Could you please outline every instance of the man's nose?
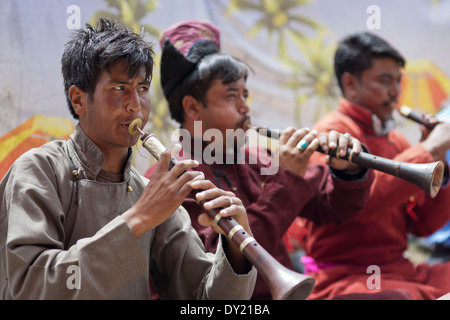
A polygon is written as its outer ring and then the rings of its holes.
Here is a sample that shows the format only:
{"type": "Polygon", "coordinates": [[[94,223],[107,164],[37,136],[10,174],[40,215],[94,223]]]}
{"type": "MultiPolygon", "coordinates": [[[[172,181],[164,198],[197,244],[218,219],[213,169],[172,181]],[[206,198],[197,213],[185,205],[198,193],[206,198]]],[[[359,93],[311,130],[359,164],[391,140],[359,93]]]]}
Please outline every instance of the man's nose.
{"type": "Polygon", "coordinates": [[[400,82],[396,82],[391,86],[390,90],[390,94],[391,96],[396,98],[400,95],[401,91],[401,86],[400,82]]]}
{"type": "Polygon", "coordinates": [[[245,97],[243,97],[238,105],[238,112],[241,114],[247,114],[249,112],[250,108],[245,97]]]}
{"type": "Polygon", "coordinates": [[[127,108],[128,111],[133,112],[139,112],[141,109],[141,105],[139,97],[139,93],[135,90],[130,93],[130,97],[128,101],[127,108]]]}

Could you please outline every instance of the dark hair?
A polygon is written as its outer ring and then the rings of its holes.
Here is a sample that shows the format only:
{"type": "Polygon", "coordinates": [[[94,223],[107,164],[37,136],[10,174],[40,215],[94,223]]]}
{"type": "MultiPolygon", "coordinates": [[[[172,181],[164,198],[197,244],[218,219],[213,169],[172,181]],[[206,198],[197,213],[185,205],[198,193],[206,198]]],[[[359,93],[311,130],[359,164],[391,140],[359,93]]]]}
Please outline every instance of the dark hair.
{"type": "Polygon", "coordinates": [[[70,87],[74,85],[78,87],[83,91],[88,93],[90,98],[92,98],[98,78],[103,71],[109,71],[109,68],[120,59],[124,59],[126,61],[130,79],[134,77],[143,66],[145,73],[146,80],[151,80],[153,69],[153,45],[145,41],[143,34],[137,34],[128,27],[121,23],[104,18],[100,18],[95,28],[87,23],[86,28],[77,30],[65,46],[64,52],[61,60],[65,94],[71,114],[78,120],[78,116],[74,111],[68,92],[70,87]]]}
{"type": "Polygon", "coordinates": [[[207,106],[206,98],[206,94],[214,80],[219,79],[225,84],[233,82],[243,78],[247,79],[248,73],[250,69],[245,63],[227,54],[214,53],[204,56],[198,63],[193,71],[186,77],[174,88],[168,99],[169,107],[172,118],[181,124],[184,122],[184,110],[182,104],[183,98],[188,95],[192,96],[197,100],[202,102],[205,107],[207,106]]]}
{"type": "Polygon", "coordinates": [[[335,75],[338,81],[341,91],[343,91],[341,80],[342,75],[347,72],[359,78],[364,70],[370,69],[373,63],[373,59],[378,58],[392,58],[398,63],[400,67],[404,67],[406,62],[403,56],[394,48],[384,40],[377,36],[368,32],[363,32],[350,35],[343,39],[339,44],[335,54],[334,65],[335,75]]]}

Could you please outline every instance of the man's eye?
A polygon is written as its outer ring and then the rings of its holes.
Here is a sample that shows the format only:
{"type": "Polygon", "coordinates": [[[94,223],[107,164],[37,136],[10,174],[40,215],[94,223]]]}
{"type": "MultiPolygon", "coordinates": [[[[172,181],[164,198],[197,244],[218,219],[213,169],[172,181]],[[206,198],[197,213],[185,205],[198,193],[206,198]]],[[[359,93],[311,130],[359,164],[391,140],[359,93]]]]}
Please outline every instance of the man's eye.
{"type": "Polygon", "coordinates": [[[139,92],[143,92],[144,93],[149,91],[149,87],[147,86],[141,86],[143,87],[139,87],[138,90],[139,92]]]}
{"type": "Polygon", "coordinates": [[[388,86],[392,84],[394,80],[392,78],[384,77],[382,78],[380,78],[379,81],[381,84],[386,85],[388,86]]]}
{"type": "Polygon", "coordinates": [[[124,86],[115,86],[114,88],[115,90],[119,90],[123,91],[124,90],[124,86]]]}

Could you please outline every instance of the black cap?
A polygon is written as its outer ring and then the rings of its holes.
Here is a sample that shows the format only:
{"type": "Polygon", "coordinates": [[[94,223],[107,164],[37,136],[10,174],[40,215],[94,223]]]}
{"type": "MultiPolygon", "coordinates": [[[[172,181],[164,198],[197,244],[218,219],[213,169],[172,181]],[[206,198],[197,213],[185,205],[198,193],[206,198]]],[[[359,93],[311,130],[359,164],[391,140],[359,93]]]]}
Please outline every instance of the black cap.
{"type": "Polygon", "coordinates": [[[179,51],[173,45],[168,38],[165,38],[161,59],[161,83],[164,94],[168,100],[174,88],[186,77],[193,71],[200,60],[204,57],[210,54],[219,52],[217,45],[215,42],[207,40],[200,40],[195,42],[190,49],[186,57],[179,51]]]}

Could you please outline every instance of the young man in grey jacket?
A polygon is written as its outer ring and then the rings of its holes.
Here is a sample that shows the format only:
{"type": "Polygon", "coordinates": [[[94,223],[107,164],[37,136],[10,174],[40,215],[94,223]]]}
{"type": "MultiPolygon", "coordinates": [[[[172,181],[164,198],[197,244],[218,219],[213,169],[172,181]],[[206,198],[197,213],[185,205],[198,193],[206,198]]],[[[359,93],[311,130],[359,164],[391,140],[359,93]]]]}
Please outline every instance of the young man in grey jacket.
{"type": "MultiPolygon", "coordinates": [[[[192,189],[202,189],[196,200],[207,200],[206,208],[220,208],[223,216],[232,215],[251,234],[245,210],[240,200],[232,193],[217,189],[198,172],[187,170],[199,164],[193,160],[182,161],[169,170],[169,162],[173,148],[169,148],[161,155],[156,174],[148,182],[131,166],[132,148],[140,136],[129,134],[130,122],[138,118],[145,124],[149,117],[150,107],[149,91],[153,65],[153,50],[150,44],[122,24],[101,18],[96,27],[88,26],[75,32],[73,37],[66,45],[62,60],[62,69],[66,95],[72,115],[79,120],[74,133],[68,141],[54,141],[26,153],[15,162],[0,183],[0,297],[6,299],[150,299],[149,276],[154,282],[162,299],[249,299],[253,291],[256,272],[234,244],[222,237],[219,251],[214,255],[206,253],[186,211],[180,205],[192,189]]],[[[200,219],[204,225],[218,227],[205,214],[200,219]]]]}

